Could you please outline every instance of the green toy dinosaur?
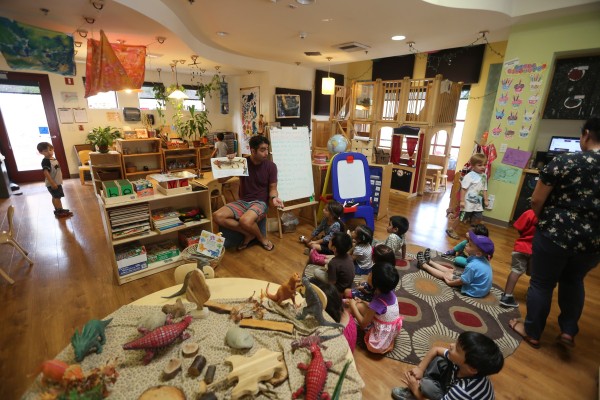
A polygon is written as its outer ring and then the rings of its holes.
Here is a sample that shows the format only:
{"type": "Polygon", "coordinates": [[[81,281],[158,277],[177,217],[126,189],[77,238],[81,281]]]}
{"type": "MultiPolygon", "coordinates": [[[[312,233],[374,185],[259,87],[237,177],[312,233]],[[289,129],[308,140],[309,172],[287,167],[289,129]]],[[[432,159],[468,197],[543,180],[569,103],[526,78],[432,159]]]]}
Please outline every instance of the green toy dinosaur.
{"type": "Polygon", "coordinates": [[[77,328],[71,339],[71,342],[74,350],[76,361],[80,362],[94,349],[97,354],[102,353],[102,346],[106,343],[105,329],[112,320],[112,318],[104,321],[98,320],[89,320],[84,326],[80,334],[77,328]]]}

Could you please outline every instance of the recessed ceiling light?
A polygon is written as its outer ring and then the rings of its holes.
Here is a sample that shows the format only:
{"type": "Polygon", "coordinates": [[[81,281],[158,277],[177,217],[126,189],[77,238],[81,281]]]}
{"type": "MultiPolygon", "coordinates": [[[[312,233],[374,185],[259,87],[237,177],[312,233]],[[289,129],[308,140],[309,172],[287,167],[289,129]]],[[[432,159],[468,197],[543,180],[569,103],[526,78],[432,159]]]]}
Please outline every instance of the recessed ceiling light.
{"type": "Polygon", "coordinates": [[[302,5],[308,5],[313,4],[317,1],[315,0],[296,0],[296,2],[302,5]]]}
{"type": "Polygon", "coordinates": [[[333,20],[333,18],[325,18],[320,21],[324,22],[332,22],[333,20]]]}
{"type": "Polygon", "coordinates": [[[403,35],[396,35],[390,38],[395,41],[400,41],[405,39],[407,38],[403,35]]]}
{"type": "Polygon", "coordinates": [[[218,34],[217,35],[221,37],[224,37],[229,35],[229,33],[228,32],[220,31],[216,33],[218,34]]]}

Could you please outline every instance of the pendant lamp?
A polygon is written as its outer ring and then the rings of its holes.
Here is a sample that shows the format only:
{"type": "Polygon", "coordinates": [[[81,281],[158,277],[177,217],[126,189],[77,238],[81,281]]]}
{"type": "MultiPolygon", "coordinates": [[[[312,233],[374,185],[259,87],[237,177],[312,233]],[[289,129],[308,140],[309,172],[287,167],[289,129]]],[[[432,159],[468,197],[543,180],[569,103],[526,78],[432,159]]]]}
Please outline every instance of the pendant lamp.
{"type": "MultiPolygon", "coordinates": [[[[183,92],[184,91],[179,90],[177,71],[177,63],[181,60],[173,60],[173,64],[171,64],[172,69],[175,73],[176,81],[176,85],[177,89],[172,92],[172,93],[168,95],[168,98],[175,100],[182,100],[190,98],[183,92]]],[[[182,61],[185,62],[185,60],[182,61]]]]}
{"type": "MultiPolygon", "coordinates": [[[[335,79],[331,77],[330,76],[330,63],[328,66],[328,75],[326,78],[322,78],[322,94],[325,95],[330,95],[334,94],[335,90],[335,79]]],[[[331,61],[332,57],[326,57],[329,62],[331,61]]]]}

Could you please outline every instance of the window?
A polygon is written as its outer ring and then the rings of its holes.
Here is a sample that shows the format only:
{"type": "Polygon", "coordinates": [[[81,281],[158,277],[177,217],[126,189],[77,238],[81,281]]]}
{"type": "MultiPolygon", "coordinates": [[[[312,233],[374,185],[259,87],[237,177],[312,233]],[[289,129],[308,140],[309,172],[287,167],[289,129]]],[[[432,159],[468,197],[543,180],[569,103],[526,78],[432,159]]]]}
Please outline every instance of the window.
{"type": "MultiPolygon", "coordinates": [[[[116,93],[115,91],[110,91],[106,92],[101,92],[95,95],[91,96],[86,99],[87,100],[88,108],[93,109],[118,109],[118,103],[116,93]]],[[[83,82],[85,88],[85,77],[82,77],[83,82]]]]}
{"type": "MultiPolygon", "coordinates": [[[[140,109],[149,110],[155,110],[159,108],[163,110],[166,108],[163,100],[156,100],[153,88],[157,83],[151,82],[144,82],[141,89],[141,92],[138,93],[139,105],[140,109]]],[[[162,82],[157,84],[162,86],[162,82]]]]}
{"type": "Polygon", "coordinates": [[[196,92],[196,88],[190,85],[183,85],[184,89],[184,93],[190,98],[183,101],[184,110],[193,105],[195,106],[196,111],[205,111],[205,106],[204,99],[200,99],[196,92]]]}
{"type": "Polygon", "coordinates": [[[431,143],[430,151],[430,155],[441,155],[441,156],[445,155],[445,150],[448,134],[446,130],[439,130],[433,137],[431,143]]]}
{"type": "Polygon", "coordinates": [[[470,85],[465,85],[462,89],[460,97],[456,119],[456,127],[455,125],[450,151],[450,157],[451,161],[449,165],[451,166],[455,166],[455,163],[458,158],[462,137],[465,121],[469,97],[470,91],[470,85]],[[453,164],[452,159],[454,162],[453,164]]]}
{"type": "Polygon", "coordinates": [[[115,91],[110,91],[106,92],[101,92],[95,95],[91,96],[86,99],[87,100],[88,108],[93,109],[119,109],[118,105],[116,93],[115,91]]]}

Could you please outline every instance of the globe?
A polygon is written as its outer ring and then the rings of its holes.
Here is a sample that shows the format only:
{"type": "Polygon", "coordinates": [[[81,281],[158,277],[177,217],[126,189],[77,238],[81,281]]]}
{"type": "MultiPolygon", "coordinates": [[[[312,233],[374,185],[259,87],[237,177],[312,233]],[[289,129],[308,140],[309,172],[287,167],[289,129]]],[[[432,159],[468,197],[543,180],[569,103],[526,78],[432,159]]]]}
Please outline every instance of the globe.
{"type": "Polygon", "coordinates": [[[335,134],[329,139],[327,143],[327,147],[329,151],[332,155],[342,152],[346,151],[347,146],[348,147],[349,143],[346,137],[341,134],[335,134]]]}

